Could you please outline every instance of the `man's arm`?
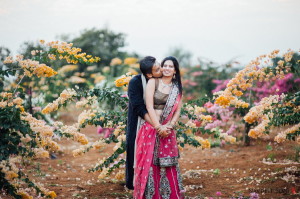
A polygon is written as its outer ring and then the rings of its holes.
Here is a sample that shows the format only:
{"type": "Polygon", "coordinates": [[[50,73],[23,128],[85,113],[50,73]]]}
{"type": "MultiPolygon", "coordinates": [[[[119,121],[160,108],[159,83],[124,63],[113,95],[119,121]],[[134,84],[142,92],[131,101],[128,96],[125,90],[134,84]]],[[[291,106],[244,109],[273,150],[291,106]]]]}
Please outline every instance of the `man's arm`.
{"type": "Polygon", "coordinates": [[[129,83],[128,90],[128,94],[129,100],[133,108],[134,113],[135,112],[146,121],[150,123],[152,126],[152,123],[147,110],[146,107],[143,97],[143,89],[142,82],[136,77],[134,77],[129,83]]]}
{"type": "Polygon", "coordinates": [[[144,117],[144,120],[148,122],[150,124],[151,124],[152,127],[153,125],[152,121],[149,114],[150,113],[146,113],[144,117]]]}

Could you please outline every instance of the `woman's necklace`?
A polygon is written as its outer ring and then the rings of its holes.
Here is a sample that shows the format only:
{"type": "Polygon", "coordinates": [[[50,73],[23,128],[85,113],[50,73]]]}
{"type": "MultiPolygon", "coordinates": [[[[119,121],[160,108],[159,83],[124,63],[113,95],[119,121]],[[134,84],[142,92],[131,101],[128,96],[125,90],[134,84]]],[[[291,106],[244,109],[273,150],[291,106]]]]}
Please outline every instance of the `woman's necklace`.
{"type": "Polygon", "coordinates": [[[170,89],[172,85],[172,81],[170,84],[165,84],[162,80],[161,78],[160,80],[162,85],[162,89],[167,88],[165,87],[170,87],[170,89]]]}

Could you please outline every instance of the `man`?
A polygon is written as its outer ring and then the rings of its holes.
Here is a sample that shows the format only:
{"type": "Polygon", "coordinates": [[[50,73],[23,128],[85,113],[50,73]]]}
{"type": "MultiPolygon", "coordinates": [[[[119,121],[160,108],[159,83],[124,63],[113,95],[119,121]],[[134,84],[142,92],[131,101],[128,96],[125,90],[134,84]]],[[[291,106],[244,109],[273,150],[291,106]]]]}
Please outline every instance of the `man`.
{"type": "Polygon", "coordinates": [[[133,168],[134,164],[135,142],[138,123],[139,117],[152,124],[151,120],[146,107],[143,96],[144,96],[143,81],[144,82],[153,77],[162,77],[161,67],[154,57],[148,56],[140,60],[140,69],[143,75],[137,75],[131,79],[129,83],[128,92],[129,101],[128,114],[127,124],[126,143],[126,188],[134,190],[133,183],[134,170],[133,168]]]}

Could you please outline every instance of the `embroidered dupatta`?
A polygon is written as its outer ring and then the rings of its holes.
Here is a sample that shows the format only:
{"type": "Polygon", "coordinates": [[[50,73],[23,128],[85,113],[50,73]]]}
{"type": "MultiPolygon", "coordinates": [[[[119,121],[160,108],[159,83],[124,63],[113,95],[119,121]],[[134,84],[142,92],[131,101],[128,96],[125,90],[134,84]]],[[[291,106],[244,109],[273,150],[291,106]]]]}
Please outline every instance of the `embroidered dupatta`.
{"type": "MultiPolygon", "coordinates": [[[[178,162],[179,154],[177,144],[175,131],[173,129],[168,137],[162,138],[158,137],[156,131],[149,123],[145,122],[142,126],[138,133],[136,140],[135,167],[134,171],[135,175],[134,180],[134,199],[143,198],[145,191],[149,173],[152,162],[154,163],[152,164],[162,167],[178,166],[178,162]]],[[[172,118],[176,110],[181,99],[179,92],[178,86],[174,84],[171,90],[167,101],[161,116],[160,119],[160,123],[164,125],[169,122],[172,118]]]]}

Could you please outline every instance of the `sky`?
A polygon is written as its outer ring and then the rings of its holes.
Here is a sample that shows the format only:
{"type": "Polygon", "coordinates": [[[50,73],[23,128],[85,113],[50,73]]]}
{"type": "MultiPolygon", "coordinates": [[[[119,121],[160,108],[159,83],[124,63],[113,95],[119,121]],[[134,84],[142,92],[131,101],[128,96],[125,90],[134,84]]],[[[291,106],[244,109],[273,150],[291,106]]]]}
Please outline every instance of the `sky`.
{"type": "Polygon", "coordinates": [[[192,53],[194,62],[199,58],[206,59],[222,64],[234,58],[243,64],[247,63],[258,56],[270,52],[275,49],[285,51],[290,48],[298,51],[300,47],[300,0],[0,0],[0,46],[8,47],[15,55],[24,41],[35,41],[42,39],[48,41],[57,40],[57,35],[68,34],[72,37],[78,36],[82,30],[95,27],[100,29],[106,27],[116,32],[126,33],[126,46],[124,50],[131,52],[136,52],[143,56],[151,55],[161,59],[168,55],[169,50],[175,47],[179,47],[192,53]]]}

